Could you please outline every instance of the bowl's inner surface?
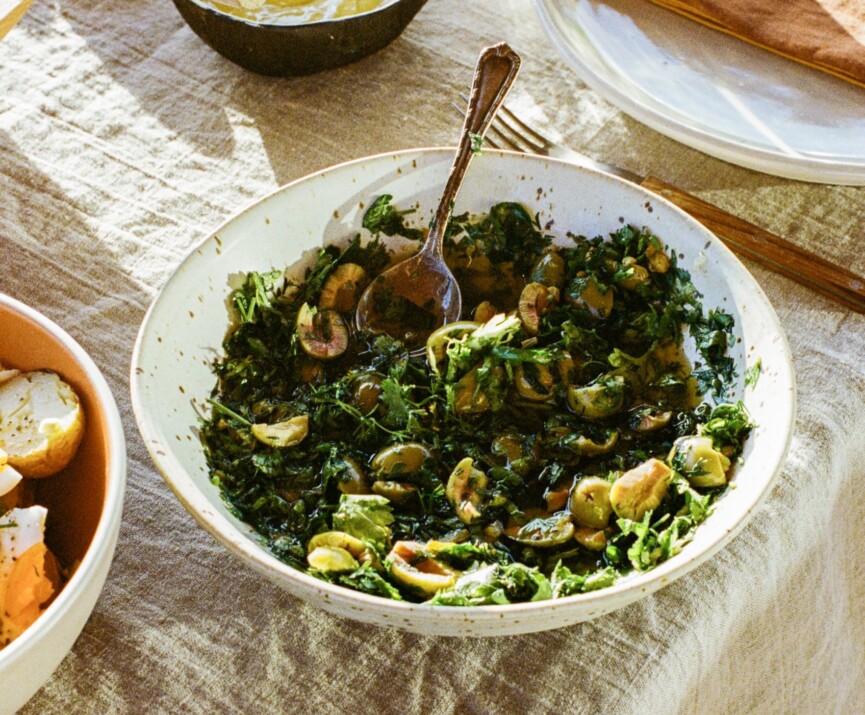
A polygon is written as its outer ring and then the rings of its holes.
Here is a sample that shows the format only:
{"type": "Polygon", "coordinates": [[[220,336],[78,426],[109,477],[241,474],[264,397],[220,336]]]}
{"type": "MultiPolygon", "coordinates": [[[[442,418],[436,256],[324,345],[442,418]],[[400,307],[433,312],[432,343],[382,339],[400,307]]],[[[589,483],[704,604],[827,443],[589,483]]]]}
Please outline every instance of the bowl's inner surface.
{"type": "Polygon", "coordinates": [[[100,408],[95,390],[87,378],[85,371],[75,358],[41,326],[5,305],[0,304],[0,365],[26,370],[53,370],[74,389],[82,403],[86,420],[84,437],[75,457],[69,466],[57,474],[36,481],[36,503],[48,509],[46,543],[65,567],[82,560],[93,539],[104,507],[109,454],[106,417],[100,408]]]}

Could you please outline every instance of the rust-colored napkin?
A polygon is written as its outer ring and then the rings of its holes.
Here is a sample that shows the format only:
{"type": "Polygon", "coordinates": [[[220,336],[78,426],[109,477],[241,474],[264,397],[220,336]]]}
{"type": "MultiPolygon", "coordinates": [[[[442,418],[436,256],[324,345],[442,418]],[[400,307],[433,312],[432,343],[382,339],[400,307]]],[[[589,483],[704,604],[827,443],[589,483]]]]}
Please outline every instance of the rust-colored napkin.
{"type": "Polygon", "coordinates": [[[711,27],[791,59],[861,85],[865,87],[865,2],[861,0],[650,0],[656,4],[711,27]]]}

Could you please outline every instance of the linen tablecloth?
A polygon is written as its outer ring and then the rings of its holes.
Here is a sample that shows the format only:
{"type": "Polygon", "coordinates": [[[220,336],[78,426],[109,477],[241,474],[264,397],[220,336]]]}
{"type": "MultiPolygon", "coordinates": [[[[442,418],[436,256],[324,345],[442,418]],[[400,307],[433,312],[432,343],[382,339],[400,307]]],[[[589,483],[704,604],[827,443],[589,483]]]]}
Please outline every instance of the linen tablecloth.
{"type": "Polygon", "coordinates": [[[792,450],[775,489],[741,535],[707,563],[651,597],[598,620],[544,633],[499,639],[436,639],[341,620],[287,595],[233,558],[193,521],[157,474],[137,433],[128,395],[128,368],[136,332],[149,302],[185,253],[233,212],[288,181],[337,162],[396,149],[455,143],[459,123],[448,103],[467,85],[480,47],[505,39],[524,56],[523,69],[511,101],[540,128],[581,150],[635,171],[653,174],[864,274],[863,189],[798,183],[737,168],[680,145],[627,117],[585,86],[548,43],[528,0],[431,0],[400,39],[379,54],[344,69],[302,79],[270,79],[249,74],[212,52],[185,26],[169,0],[39,0],[0,46],[0,287],[60,323],[93,355],[113,389],[124,419],[129,449],[129,483],[117,555],[100,599],[75,648],[23,713],[443,713],[865,713],[865,365],[865,320],[772,273],[749,265],[777,309],[792,346],[800,393],[792,450]]]}

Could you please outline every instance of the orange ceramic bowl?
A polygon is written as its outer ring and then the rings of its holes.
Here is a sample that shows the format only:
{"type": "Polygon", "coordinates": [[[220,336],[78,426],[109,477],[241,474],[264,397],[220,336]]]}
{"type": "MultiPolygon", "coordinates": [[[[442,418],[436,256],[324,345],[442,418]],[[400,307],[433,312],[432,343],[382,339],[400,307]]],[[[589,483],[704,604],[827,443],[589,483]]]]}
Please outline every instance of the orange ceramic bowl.
{"type": "Polygon", "coordinates": [[[0,293],[0,365],[26,370],[46,369],[54,371],[77,392],[85,414],[85,435],[72,463],[58,474],[36,481],[36,503],[47,507],[46,543],[64,566],[78,565],[71,577],[42,615],[17,639],[0,651],[0,713],[13,712],[22,706],[46,681],[73,645],[94,607],[108,572],[118,535],[126,476],[126,450],[124,434],[118,410],[108,385],[96,365],[79,344],[57,325],[39,313],[16,300],[0,293]]]}

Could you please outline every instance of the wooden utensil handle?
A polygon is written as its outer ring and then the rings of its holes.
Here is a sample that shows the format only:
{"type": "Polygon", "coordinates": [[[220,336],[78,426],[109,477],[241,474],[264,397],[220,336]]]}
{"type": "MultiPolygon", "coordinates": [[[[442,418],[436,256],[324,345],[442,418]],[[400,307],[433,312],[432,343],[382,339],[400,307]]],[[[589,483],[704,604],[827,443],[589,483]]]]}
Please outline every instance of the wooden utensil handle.
{"type": "Polygon", "coordinates": [[[655,177],[647,177],[640,185],[677,205],[703,224],[733,251],[818,292],[857,312],[865,313],[865,278],[854,273],[788,241],[742,219],[738,218],[655,177]]]}
{"type": "Polygon", "coordinates": [[[21,18],[33,0],[0,0],[0,40],[4,37],[21,18]]]}

